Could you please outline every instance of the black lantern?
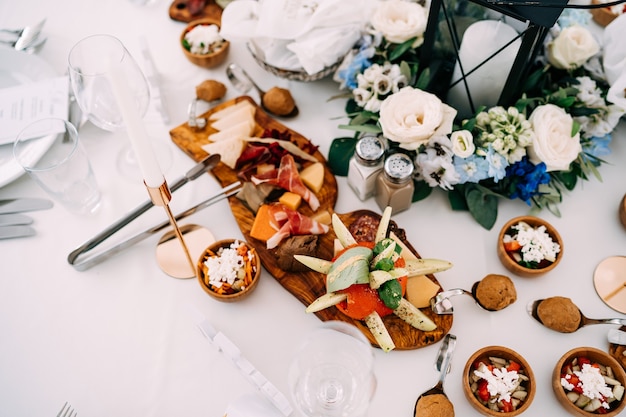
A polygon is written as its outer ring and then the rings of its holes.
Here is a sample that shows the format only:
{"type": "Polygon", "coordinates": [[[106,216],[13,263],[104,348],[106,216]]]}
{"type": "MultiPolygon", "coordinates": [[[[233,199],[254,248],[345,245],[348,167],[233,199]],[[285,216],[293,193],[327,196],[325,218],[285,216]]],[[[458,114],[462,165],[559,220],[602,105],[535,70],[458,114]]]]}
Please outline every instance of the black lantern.
{"type": "Polygon", "coordinates": [[[431,80],[428,90],[458,109],[460,118],[471,117],[481,105],[492,106],[496,104],[506,106],[513,104],[519,97],[530,68],[542,46],[549,29],[553,26],[567,4],[568,0],[557,0],[552,8],[534,7],[525,1],[508,1],[504,4],[497,0],[431,0],[428,22],[420,57],[423,69],[429,67],[431,80]],[[483,102],[480,97],[487,93],[493,102],[483,102]],[[465,105],[457,106],[455,102],[459,100],[459,93],[465,105]]]}

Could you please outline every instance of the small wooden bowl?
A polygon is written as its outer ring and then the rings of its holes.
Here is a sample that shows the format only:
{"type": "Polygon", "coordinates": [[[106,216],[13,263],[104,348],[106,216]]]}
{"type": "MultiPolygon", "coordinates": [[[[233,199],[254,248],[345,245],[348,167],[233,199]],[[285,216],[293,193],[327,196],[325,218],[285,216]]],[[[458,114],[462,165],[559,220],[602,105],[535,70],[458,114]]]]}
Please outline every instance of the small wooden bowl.
{"type": "MultiPolygon", "coordinates": [[[[605,27],[618,17],[616,14],[612,13],[609,8],[594,8],[590,10],[593,20],[601,26],[605,27]]],[[[602,3],[598,0],[591,0],[593,5],[602,3]]]]}
{"type": "MultiPolygon", "coordinates": [[[[624,386],[626,382],[626,372],[618,362],[607,353],[596,348],[588,347],[579,347],[570,350],[561,357],[555,366],[552,377],[552,386],[555,394],[559,402],[564,408],[567,411],[574,416],[589,417],[600,415],[596,413],[585,411],[577,406],[569,400],[564,389],[561,384],[561,371],[565,364],[571,362],[575,357],[582,356],[589,358],[592,362],[611,367],[614,373],[614,379],[617,379],[624,386]]],[[[618,404],[611,407],[610,411],[602,415],[608,417],[615,417],[621,414],[626,406],[626,399],[623,398],[618,404]]]]}
{"type": "Polygon", "coordinates": [[[259,257],[255,249],[245,241],[237,239],[228,239],[215,242],[206,248],[198,259],[196,266],[196,274],[200,285],[205,292],[212,297],[220,301],[227,302],[233,302],[241,300],[250,295],[257,286],[261,272],[261,267],[259,257]],[[230,294],[221,294],[215,291],[205,280],[207,269],[204,262],[221,248],[227,248],[236,241],[238,241],[247,245],[250,251],[253,255],[252,263],[253,269],[253,278],[250,284],[240,291],[230,294]]]}
{"type": "Polygon", "coordinates": [[[464,369],[462,382],[463,386],[463,390],[467,399],[475,410],[485,416],[492,417],[509,417],[518,416],[529,408],[534,398],[536,391],[536,382],[534,374],[528,362],[518,353],[511,349],[500,346],[487,346],[475,352],[467,361],[464,369]],[[493,410],[482,404],[472,391],[470,376],[474,369],[474,363],[480,359],[487,359],[490,357],[498,357],[510,361],[514,361],[521,365],[521,369],[530,381],[525,382],[528,394],[520,407],[510,412],[505,412],[493,410]]]}
{"type": "Polygon", "coordinates": [[[508,221],[502,228],[498,236],[497,247],[497,255],[504,267],[511,272],[522,277],[534,277],[539,276],[548,272],[555,268],[560,261],[563,255],[563,242],[561,237],[557,230],[550,224],[544,220],[533,216],[519,216],[508,221]],[[546,232],[551,236],[552,240],[559,244],[560,250],[556,257],[555,261],[544,267],[539,269],[534,269],[525,267],[517,263],[509,254],[505,249],[503,239],[511,227],[520,222],[524,222],[535,228],[542,225],[546,227],[546,232]]]}
{"type": "Polygon", "coordinates": [[[201,19],[195,20],[189,23],[181,34],[179,42],[182,50],[188,60],[194,64],[204,68],[212,68],[218,66],[224,62],[227,57],[230,43],[225,40],[222,46],[215,52],[207,54],[198,54],[192,53],[184,47],[183,42],[185,35],[195,27],[199,25],[215,25],[220,29],[220,21],[213,18],[203,18],[201,19]]]}

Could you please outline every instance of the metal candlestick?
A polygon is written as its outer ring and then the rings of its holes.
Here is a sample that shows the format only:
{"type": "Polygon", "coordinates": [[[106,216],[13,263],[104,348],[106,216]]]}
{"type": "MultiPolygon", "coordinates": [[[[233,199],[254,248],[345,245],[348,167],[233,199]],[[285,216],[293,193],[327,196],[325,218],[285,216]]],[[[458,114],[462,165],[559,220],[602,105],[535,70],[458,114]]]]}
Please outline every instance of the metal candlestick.
{"type": "Polygon", "coordinates": [[[172,277],[184,279],[196,277],[196,268],[188,245],[184,238],[185,233],[189,238],[189,242],[194,252],[199,254],[204,248],[214,240],[212,234],[206,229],[196,225],[186,225],[180,228],[169,206],[172,197],[166,181],[158,187],[151,187],[146,185],[147,190],[150,197],[155,206],[163,206],[173,228],[173,233],[168,233],[162,237],[157,248],[157,260],[162,270],[172,277]],[[175,237],[180,244],[178,248],[182,248],[185,260],[184,262],[176,249],[171,243],[175,237]]]}

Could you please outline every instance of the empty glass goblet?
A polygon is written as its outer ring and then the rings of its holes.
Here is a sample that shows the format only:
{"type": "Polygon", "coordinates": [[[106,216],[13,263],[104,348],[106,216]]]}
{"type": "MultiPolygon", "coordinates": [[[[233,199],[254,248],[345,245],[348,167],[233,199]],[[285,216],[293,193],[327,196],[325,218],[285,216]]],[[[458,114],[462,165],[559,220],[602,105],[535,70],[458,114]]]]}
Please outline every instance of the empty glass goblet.
{"type": "MultiPolygon", "coordinates": [[[[113,71],[125,78],[140,115],[145,117],[150,101],[150,95],[149,86],[143,73],[132,56],[120,40],[113,36],[105,34],[95,34],[81,40],[72,47],[68,59],[70,83],[77,101],[85,116],[95,125],[105,130],[114,131],[125,128],[123,117],[114,94],[110,79],[113,71]]],[[[139,172],[139,167],[129,142],[122,149],[118,157],[117,166],[126,176],[137,176],[139,172]]],[[[157,142],[152,144],[156,155],[172,160],[168,149],[164,150],[161,144],[157,142]]]]}
{"type": "Polygon", "coordinates": [[[373,348],[359,329],[347,323],[338,321],[330,321],[324,323],[310,334],[304,341],[291,362],[288,375],[291,396],[300,412],[309,417],[356,417],[365,415],[376,388],[376,379],[374,373],[374,361],[373,348]]]}

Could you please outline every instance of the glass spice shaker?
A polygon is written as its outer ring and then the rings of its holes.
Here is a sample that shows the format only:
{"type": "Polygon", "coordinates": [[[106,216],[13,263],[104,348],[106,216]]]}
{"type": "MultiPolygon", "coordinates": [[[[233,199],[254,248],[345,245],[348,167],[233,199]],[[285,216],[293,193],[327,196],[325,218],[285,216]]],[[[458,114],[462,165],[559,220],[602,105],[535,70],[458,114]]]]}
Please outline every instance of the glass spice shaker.
{"type": "Polygon", "coordinates": [[[365,200],[374,194],[376,186],[376,178],[383,168],[383,162],[385,150],[385,145],[382,136],[369,133],[362,133],[356,145],[354,156],[350,159],[347,179],[348,183],[361,201],[365,200]]]}
{"type": "Polygon", "coordinates": [[[383,170],[377,178],[376,185],[376,193],[375,198],[377,203],[382,211],[388,206],[392,207],[392,213],[402,212],[411,206],[414,189],[413,177],[414,167],[413,161],[408,155],[401,153],[396,153],[391,155],[385,160],[383,170]]]}

